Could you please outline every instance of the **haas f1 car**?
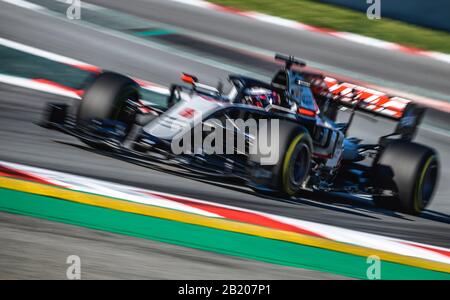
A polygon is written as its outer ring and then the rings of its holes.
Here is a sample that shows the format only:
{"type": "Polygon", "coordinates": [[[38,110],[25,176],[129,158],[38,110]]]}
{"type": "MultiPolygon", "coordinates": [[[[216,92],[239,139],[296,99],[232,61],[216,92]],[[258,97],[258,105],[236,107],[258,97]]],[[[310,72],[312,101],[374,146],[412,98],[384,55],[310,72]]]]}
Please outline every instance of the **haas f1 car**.
{"type": "MultiPolygon", "coordinates": [[[[375,93],[368,89],[340,82],[322,75],[305,71],[305,63],[291,56],[275,55],[277,60],[283,61],[283,66],[269,83],[239,75],[229,75],[231,90],[225,94],[221,85],[217,88],[200,83],[195,76],[183,74],[182,78],[187,84],[171,86],[166,105],[162,106],[141,100],[139,84],[128,77],[112,72],[99,73],[88,85],[81,101],[70,105],[49,103],[44,114],[44,126],[75,136],[90,146],[105,151],[119,158],[146,164],[172,165],[200,175],[237,178],[258,192],[285,197],[301,195],[303,191],[371,195],[377,206],[418,215],[430,203],[438,180],[439,166],[437,153],[429,147],[412,142],[425,110],[405,99],[375,93]],[[364,144],[361,139],[347,136],[356,112],[370,113],[397,121],[395,132],[381,137],[376,144],[364,144]],[[217,132],[215,142],[209,144],[228,151],[206,151],[186,137],[193,137],[198,126],[217,132]],[[266,153],[250,150],[263,140],[278,152],[277,159],[264,161],[266,153]],[[337,123],[337,113],[345,109],[349,114],[345,123],[337,123]],[[265,120],[270,122],[254,122],[257,130],[239,126],[237,120],[247,126],[249,120],[265,120]],[[174,151],[175,144],[186,151],[174,151]]],[[[200,134],[202,139],[208,138],[203,130],[200,134]]]]}

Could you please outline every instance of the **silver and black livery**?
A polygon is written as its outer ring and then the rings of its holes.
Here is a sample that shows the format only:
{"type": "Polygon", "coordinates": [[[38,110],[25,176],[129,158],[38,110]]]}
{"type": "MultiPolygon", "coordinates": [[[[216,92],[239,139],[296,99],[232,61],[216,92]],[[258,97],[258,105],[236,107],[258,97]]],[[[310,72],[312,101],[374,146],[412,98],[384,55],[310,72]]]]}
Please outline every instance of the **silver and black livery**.
{"type": "MultiPolygon", "coordinates": [[[[391,134],[380,138],[377,144],[363,144],[360,139],[347,136],[355,113],[360,112],[376,114],[382,117],[390,117],[361,96],[361,91],[346,89],[345,93],[337,93],[327,87],[324,76],[303,71],[305,63],[290,56],[277,55],[276,59],[285,63],[270,83],[239,75],[228,76],[232,87],[228,93],[223,92],[222,85],[216,88],[202,84],[195,76],[183,74],[183,81],[190,85],[172,85],[165,105],[143,104],[140,98],[140,86],[133,80],[117,73],[102,72],[88,86],[81,101],[71,106],[49,103],[44,116],[44,125],[77,137],[90,146],[107,151],[119,158],[142,164],[161,164],[174,166],[204,175],[239,179],[258,192],[276,194],[283,197],[291,197],[306,191],[334,192],[371,195],[378,206],[398,210],[412,214],[419,214],[430,202],[438,180],[439,165],[437,154],[432,148],[412,142],[425,110],[411,102],[395,112],[396,130],[391,134]],[[270,138],[248,132],[245,128],[224,126],[226,120],[278,120],[277,150],[280,158],[270,163],[262,163],[263,155],[247,151],[262,138],[270,138]],[[200,125],[214,128],[213,130],[234,131],[228,135],[224,132],[223,147],[234,148],[231,153],[218,154],[201,152],[194,143],[186,148],[191,150],[176,154],[172,149],[176,138],[192,134],[195,128],[200,125]],[[336,117],[341,107],[351,112],[347,122],[338,123],[336,117]],[[244,151],[235,147],[238,139],[245,142],[244,151]]],[[[256,130],[270,132],[270,128],[262,128],[259,124],[256,130]]]]}

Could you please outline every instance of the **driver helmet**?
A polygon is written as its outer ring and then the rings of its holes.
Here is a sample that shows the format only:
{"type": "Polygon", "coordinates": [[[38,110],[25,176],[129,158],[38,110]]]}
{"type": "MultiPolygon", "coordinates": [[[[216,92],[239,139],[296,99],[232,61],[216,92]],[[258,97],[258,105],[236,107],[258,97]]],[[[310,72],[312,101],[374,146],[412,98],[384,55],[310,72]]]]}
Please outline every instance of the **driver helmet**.
{"type": "Polygon", "coordinates": [[[256,88],[249,88],[245,90],[243,99],[243,103],[263,108],[269,105],[280,105],[281,100],[277,92],[267,89],[258,87],[256,88]]]}

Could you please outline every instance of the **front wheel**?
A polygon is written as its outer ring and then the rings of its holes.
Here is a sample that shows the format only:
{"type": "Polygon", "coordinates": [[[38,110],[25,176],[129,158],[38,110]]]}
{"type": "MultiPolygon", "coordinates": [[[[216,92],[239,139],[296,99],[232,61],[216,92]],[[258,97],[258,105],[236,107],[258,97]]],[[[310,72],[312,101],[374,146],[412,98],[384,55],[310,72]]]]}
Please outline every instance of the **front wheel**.
{"type": "Polygon", "coordinates": [[[436,152],[431,148],[415,143],[399,141],[394,141],[387,145],[375,163],[374,168],[374,184],[380,190],[389,191],[390,195],[380,195],[374,196],[375,204],[380,207],[398,210],[413,215],[418,215],[430,204],[437,185],[439,172],[439,164],[436,152]]]}
{"type": "Polygon", "coordinates": [[[279,189],[281,193],[290,196],[296,195],[300,189],[309,174],[311,158],[311,150],[310,143],[308,139],[307,133],[303,132],[297,135],[291,142],[284,158],[279,180],[281,181],[279,189]]]}
{"type": "Polygon", "coordinates": [[[140,86],[133,80],[121,74],[110,72],[104,72],[94,80],[86,91],[80,104],[77,115],[77,121],[79,126],[84,126],[89,125],[92,120],[105,120],[118,121],[129,127],[133,124],[134,117],[133,112],[128,111],[127,101],[138,102],[140,98],[140,86]]]}

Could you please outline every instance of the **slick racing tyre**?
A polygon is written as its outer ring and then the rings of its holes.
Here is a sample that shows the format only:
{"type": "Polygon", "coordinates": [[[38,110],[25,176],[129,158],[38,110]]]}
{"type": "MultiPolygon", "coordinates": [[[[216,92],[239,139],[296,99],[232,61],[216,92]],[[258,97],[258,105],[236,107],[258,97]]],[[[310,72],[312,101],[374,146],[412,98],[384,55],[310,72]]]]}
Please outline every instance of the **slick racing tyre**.
{"type": "Polygon", "coordinates": [[[140,86],[133,80],[123,75],[111,72],[104,72],[97,77],[86,90],[80,105],[78,109],[77,118],[78,125],[85,126],[94,120],[105,120],[120,121],[124,123],[129,127],[134,123],[132,112],[126,111],[127,107],[127,101],[138,102],[140,98],[140,86]]]}
{"type": "Polygon", "coordinates": [[[377,188],[381,190],[389,190],[392,195],[380,195],[374,196],[375,204],[380,207],[392,209],[414,215],[420,214],[430,203],[438,181],[439,169],[439,164],[436,152],[431,148],[411,142],[397,141],[393,141],[386,146],[374,164],[374,183],[377,188]]]}
{"type": "MultiPolygon", "coordinates": [[[[288,121],[280,120],[278,152],[279,151],[278,159],[273,165],[260,165],[257,168],[273,175],[269,179],[259,178],[253,173],[253,181],[254,189],[258,191],[283,197],[289,197],[293,196],[299,192],[304,182],[308,178],[311,166],[312,144],[312,140],[307,130],[297,124],[288,121]],[[263,188],[268,188],[268,192],[263,188]]],[[[260,161],[260,157],[254,155],[249,158],[254,161],[260,161]]]]}

